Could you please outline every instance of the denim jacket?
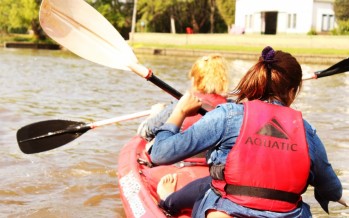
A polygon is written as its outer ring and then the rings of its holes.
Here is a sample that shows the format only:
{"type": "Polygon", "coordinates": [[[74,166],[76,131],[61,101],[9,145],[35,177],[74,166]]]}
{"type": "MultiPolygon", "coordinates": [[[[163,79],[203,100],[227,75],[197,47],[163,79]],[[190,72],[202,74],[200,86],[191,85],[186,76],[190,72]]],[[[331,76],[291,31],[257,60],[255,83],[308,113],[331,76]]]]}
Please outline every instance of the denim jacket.
{"type": "MultiPolygon", "coordinates": [[[[235,143],[241,128],[244,112],[242,104],[230,103],[219,105],[215,110],[209,112],[186,131],[180,133],[179,128],[171,124],[165,124],[157,131],[151,154],[152,163],[160,165],[172,164],[190,157],[203,151],[209,149],[207,160],[209,164],[225,164],[226,158],[232,147],[235,143]]],[[[308,181],[308,184],[314,186],[314,191],[315,197],[325,211],[328,212],[328,205],[329,201],[336,201],[340,199],[342,195],[342,186],[331,165],[328,160],[325,148],[323,144],[317,135],[315,129],[305,120],[304,124],[311,162],[311,169],[308,181]]],[[[311,217],[309,206],[303,202],[301,206],[293,211],[286,213],[278,213],[267,211],[259,211],[237,205],[230,201],[217,196],[212,190],[208,190],[194,217],[204,217],[205,211],[209,209],[214,209],[224,211],[231,215],[239,216],[244,215],[250,215],[254,217],[311,217]]]]}

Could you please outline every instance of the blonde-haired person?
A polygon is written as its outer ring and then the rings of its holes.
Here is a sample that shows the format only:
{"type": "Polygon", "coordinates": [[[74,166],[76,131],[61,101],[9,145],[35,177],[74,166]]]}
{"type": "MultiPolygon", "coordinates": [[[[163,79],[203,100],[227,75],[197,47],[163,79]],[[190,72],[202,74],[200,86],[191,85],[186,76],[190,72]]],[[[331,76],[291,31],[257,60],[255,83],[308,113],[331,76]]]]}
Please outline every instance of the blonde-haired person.
{"type": "MultiPolygon", "coordinates": [[[[213,109],[218,105],[226,102],[227,93],[230,85],[229,69],[228,64],[225,58],[219,54],[211,54],[197,59],[192,66],[188,74],[191,84],[190,91],[201,100],[205,109],[209,111],[213,109]]],[[[165,122],[172,112],[177,102],[175,101],[166,106],[163,104],[157,104],[152,106],[152,113],[146,120],[141,123],[137,131],[137,134],[149,142],[152,142],[156,132],[165,122]]],[[[181,127],[181,131],[185,130],[202,117],[200,114],[186,118],[181,127]]],[[[148,143],[148,150],[151,145],[153,143],[148,143]]]]}

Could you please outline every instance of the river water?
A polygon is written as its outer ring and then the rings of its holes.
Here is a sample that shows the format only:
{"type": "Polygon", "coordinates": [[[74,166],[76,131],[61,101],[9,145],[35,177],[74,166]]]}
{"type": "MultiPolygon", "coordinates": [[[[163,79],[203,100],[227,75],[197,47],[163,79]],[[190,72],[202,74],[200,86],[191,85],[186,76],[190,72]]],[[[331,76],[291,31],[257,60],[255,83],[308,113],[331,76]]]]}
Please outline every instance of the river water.
{"type": "MultiPolygon", "coordinates": [[[[50,151],[29,155],[21,153],[16,140],[16,133],[19,128],[38,121],[60,119],[87,122],[98,121],[149,109],[154,103],[171,101],[172,97],[134,73],[107,68],[87,61],[67,52],[59,51],[0,49],[0,121],[0,179],[0,217],[60,217],[74,218],[117,217],[125,217],[118,189],[117,170],[118,155],[121,148],[135,133],[142,118],[101,127],[91,130],[68,144],[50,151]]],[[[349,202],[349,97],[349,73],[304,82],[303,90],[293,107],[304,112],[303,116],[317,128],[319,134],[326,146],[328,157],[343,184],[345,197],[349,202]]],[[[137,56],[142,64],[153,69],[157,76],[183,93],[189,85],[186,76],[195,58],[184,58],[160,56],[137,56]]],[[[313,196],[313,191],[310,187],[303,197],[311,206],[314,217],[349,217],[349,210],[336,203],[330,203],[330,216],[322,211],[313,196]]],[[[253,62],[228,59],[231,67],[232,84],[236,84],[241,76],[253,62]]],[[[312,65],[301,65],[305,74],[309,74],[317,70],[325,69],[330,66],[312,65]]]]}

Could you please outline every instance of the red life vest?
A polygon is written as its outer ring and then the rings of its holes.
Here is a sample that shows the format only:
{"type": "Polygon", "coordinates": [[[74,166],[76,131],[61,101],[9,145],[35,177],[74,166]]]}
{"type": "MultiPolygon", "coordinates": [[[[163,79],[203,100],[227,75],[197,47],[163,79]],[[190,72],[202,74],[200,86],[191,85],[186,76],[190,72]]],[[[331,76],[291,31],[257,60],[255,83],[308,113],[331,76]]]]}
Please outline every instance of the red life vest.
{"type": "Polygon", "coordinates": [[[238,137],[236,143],[228,154],[224,171],[224,179],[220,180],[214,178],[212,184],[215,191],[218,191],[221,196],[230,200],[235,203],[249,208],[279,212],[285,212],[290,211],[296,208],[299,201],[301,201],[301,194],[305,191],[310,170],[310,159],[301,112],[283,106],[275,105],[256,100],[244,103],[244,116],[242,126],[238,137]]]}
{"type": "MultiPolygon", "coordinates": [[[[216,94],[206,94],[196,93],[195,95],[202,100],[203,105],[203,109],[204,108],[209,111],[214,109],[217,105],[228,102],[227,101],[226,98],[220,95],[216,94]]],[[[184,120],[182,125],[181,127],[181,131],[184,131],[196,122],[203,116],[199,114],[197,114],[197,115],[189,117],[188,117],[184,120]]]]}

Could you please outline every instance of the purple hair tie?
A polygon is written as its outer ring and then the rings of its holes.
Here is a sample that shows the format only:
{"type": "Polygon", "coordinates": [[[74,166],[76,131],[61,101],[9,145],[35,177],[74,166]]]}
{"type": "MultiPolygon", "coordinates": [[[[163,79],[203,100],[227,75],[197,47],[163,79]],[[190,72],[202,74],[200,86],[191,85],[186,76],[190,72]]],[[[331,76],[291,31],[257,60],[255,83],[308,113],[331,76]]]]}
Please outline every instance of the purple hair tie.
{"type": "Polygon", "coordinates": [[[268,46],[264,48],[262,52],[262,58],[265,63],[269,64],[275,62],[274,58],[275,54],[275,52],[273,48],[269,46],[268,46]]]}

